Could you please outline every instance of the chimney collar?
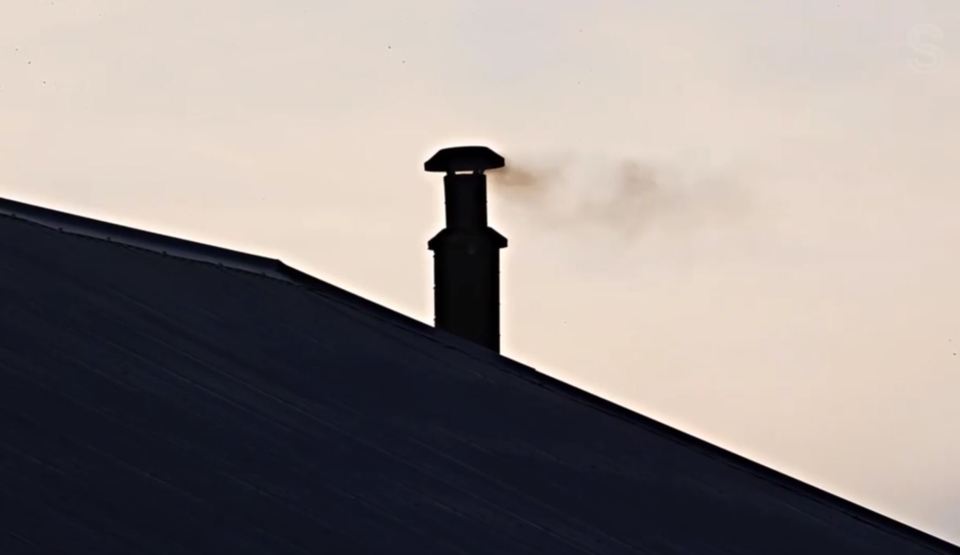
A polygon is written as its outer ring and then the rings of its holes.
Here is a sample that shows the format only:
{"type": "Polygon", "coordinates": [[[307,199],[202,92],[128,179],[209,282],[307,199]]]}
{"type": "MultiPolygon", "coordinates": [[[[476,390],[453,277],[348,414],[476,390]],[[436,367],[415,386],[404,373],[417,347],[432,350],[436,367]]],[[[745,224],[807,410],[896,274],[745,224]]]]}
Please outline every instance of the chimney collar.
{"type": "Polygon", "coordinates": [[[442,149],[425,162],[424,169],[428,172],[441,172],[452,173],[462,171],[469,171],[482,174],[484,170],[504,167],[505,163],[504,158],[486,146],[462,146],[442,149]]]}

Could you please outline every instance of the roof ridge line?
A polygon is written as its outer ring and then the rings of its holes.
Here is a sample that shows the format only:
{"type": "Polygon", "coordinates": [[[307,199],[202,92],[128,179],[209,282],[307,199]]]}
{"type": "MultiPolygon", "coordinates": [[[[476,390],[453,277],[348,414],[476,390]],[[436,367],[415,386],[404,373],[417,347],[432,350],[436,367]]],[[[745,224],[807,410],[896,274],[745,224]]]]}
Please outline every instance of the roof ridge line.
{"type": "Polygon", "coordinates": [[[830,506],[873,527],[891,532],[902,537],[922,542],[932,549],[946,549],[948,553],[960,555],[960,547],[931,533],[842,496],[762,462],[752,459],[718,443],[703,438],[576,385],[566,382],[513,359],[503,357],[511,372],[540,386],[566,396],[571,399],[623,421],[629,425],[642,426],[653,433],[686,447],[704,453],[718,461],[734,467],[759,479],[799,494],[817,503],[830,506]]]}
{"type": "Polygon", "coordinates": [[[29,222],[63,232],[122,244],[158,253],[264,275],[287,281],[291,278],[283,273],[279,260],[148,231],[8,199],[0,197],[0,215],[29,222]]]}

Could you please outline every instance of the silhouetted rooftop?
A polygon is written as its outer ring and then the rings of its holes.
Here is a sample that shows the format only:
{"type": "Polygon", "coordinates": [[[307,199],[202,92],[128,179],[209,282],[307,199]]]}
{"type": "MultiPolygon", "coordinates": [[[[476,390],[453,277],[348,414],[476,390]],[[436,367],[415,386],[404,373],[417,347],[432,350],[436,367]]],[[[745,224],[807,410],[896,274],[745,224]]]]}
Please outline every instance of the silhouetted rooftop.
{"type": "Polygon", "coordinates": [[[102,223],[0,199],[0,553],[183,554],[455,553],[500,554],[897,554],[960,553],[954,546],[730,453],[271,260],[102,223]]]}

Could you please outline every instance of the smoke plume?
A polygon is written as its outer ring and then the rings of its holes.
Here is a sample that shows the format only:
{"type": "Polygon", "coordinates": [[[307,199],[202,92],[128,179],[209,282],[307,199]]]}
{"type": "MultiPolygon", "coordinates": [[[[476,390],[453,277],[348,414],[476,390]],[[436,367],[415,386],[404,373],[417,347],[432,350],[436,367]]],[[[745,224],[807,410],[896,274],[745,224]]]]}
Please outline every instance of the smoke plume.
{"type": "Polygon", "coordinates": [[[722,172],[701,167],[698,163],[659,162],[631,157],[590,157],[555,155],[521,157],[510,160],[504,169],[489,173],[495,192],[512,208],[522,211],[527,221],[556,230],[582,231],[587,228],[612,235],[614,239],[633,240],[648,233],[684,235],[737,222],[746,216],[747,198],[731,179],[722,172]]]}

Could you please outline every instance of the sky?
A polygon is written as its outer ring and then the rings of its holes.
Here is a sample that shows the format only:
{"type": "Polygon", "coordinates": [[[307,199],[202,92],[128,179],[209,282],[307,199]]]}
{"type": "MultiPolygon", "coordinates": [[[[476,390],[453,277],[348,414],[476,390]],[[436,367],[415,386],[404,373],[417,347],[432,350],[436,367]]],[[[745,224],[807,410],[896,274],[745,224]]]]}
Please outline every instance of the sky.
{"type": "Polygon", "coordinates": [[[423,161],[444,145],[484,144],[506,157],[507,169],[489,172],[491,224],[511,241],[502,258],[504,355],[957,544],[960,540],[960,297],[960,184],[955,163],[960,134],[960,4],[954,0],[725,1],[687,0],[328,2],[227,0],[0,0],[0,196],[272,257],[428,323],[432,323],[432,265],[426,241],[442,227],[442,178],[422,172],[423,161]]]}

